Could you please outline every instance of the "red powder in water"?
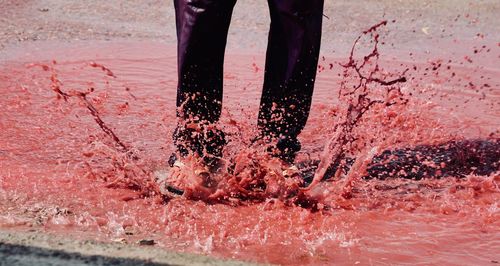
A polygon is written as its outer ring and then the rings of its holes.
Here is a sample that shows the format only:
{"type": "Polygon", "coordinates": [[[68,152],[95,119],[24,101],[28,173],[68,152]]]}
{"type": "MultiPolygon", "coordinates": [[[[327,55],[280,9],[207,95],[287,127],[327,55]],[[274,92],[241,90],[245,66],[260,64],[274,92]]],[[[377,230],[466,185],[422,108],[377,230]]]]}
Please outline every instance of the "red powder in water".
{"type": "MultiPolygon", "coordinates": [[[[172,148],[170,135],[175,125],[176,66],[174,49],[155,43],[98,43],[79,47],[50,43],[46,46],[58,54],[13,56],[13,60],[4,63],[0,71],[0,179],[0,226],[8,227],[40,226],[51,232],[80,234],[106,241],[123,236],[130,241],[148,238],[169,249],[210,254],[214,256],[262,262],[290,264],[373,263],[452,263],[476,264],[499,260],[496,243],[500,240],[499,175],[420,180],[361,180],[362,172],[352,171],[344,179],[320,183],[308,192],[330,208],[315,212],[275,199],[234,204],[211,204],[183,199],[175,199],[165,202],[157,193],[150,173],[165,165],[172,148]]],[[[467,66],[440,59],[426,62],[380,61],[388,73],[406,69],[408,82],[398,87],[405,104],[376,105],[364,114],[352,131],[357,140],[350,143],[347,152],[360,158],[353,168],[361,171],[365,162],[374,154],[388,148],[411,147],[420,144],[435,144],[457,139],[498,138],[500,102],[498,69],[467,66]]],[[[221,123],[231,140],[225,152],[228,157],[247,151],[247,140],[254,136],[262,76],[262,56],[228,55],[226,66],[225,107],[221,123]]],[[[355,82],[354,76],[344,76],[341,67],[326,67],[349,61],[344,58],[325,58],[315,91],[313,109],[306,129],[300,136],[304,148],[298,160],[319,160],[326,140],[332,136],[334,125],[339,123],[347,104],[339,96],[339,84],[355,82]]],[[[376,94],[377,99],[400,101],[400,94],[376,94]]]]}

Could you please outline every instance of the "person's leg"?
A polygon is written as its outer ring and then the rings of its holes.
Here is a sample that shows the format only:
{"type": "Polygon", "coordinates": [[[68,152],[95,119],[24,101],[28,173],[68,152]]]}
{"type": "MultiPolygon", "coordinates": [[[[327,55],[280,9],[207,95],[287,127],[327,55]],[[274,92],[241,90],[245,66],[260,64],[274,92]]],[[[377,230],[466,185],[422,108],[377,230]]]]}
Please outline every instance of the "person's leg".
{"type": "Polygon", "coordinates": [[[225,142],[222,132],[215,130],[203,130],[204,125],[218,122],[221,112],[223,89],[223,64],[227,35],[233,8],[236,0],[174,0],[178,43],[178,79],[177,102],[177,116],[180,124],[174,134],[174,141],[180,152],[185,155],[190,152],[195,152],[202,156],[208,153],[219,157],[225,142]]]}
{"type": "Polygon", "coordinates": [[[288,161],[293,161],[295,154],[301,148],[297,137],[305,126],[309,114],[317,68],[320,46],[324,0],[268,0],[271,18],[271,24],[268,43],[263,91],[260,108],[258,125],[262,135],[276,142],[278,156],[288,161]]]}

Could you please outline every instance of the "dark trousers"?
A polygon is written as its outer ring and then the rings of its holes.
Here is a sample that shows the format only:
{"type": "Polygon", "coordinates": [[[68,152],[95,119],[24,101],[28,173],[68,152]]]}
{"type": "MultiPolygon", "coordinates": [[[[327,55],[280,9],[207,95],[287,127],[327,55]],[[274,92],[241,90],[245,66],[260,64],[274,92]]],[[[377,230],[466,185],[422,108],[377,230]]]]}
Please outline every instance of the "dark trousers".
{"type": "MultiPolygon", "coordinates": [[[[310,109],[320,47],[323,10],[324,0],[268,0],[271,20],[266,60],[264,83],[260,106],[258,125],[261,135],[273,139],[283,139],[291,143],[297,142],[296,138],[305,126],[310,109]]],[[[209,123],[217,122],[221,113],[223,90],[223,61],[229,25],[236,0],[174,0],[175,6],[178,43],[178,85],[177,98],[178,116],[184,120],[205,121],[209,123]]]]}

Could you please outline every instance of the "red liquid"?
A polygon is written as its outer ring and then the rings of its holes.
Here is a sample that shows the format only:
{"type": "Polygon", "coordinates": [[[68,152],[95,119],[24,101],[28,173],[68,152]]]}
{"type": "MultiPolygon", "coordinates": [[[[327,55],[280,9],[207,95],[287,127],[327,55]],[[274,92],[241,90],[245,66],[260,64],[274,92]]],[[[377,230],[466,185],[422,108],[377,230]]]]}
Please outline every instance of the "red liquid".
{"type": "MultiPolygon", "coordinates": [[[[208,205],[202,202],[178,199],[165,203],[157,196],[143,196],[154,191],[154,185],[148,181],[148,175],[158,166],[165,165],[172,148],[170,135],[175,125],[175,99],[176,77],[175,50],[155,42],[82,44],[81,47],[48,43],[30,55],[22,55],[30,48],[21,48],[0,69],[0,179],[0,226],[23,228],[30,226],[42,227],[51,232],[84,236],[106,241],[123,237],[131,242],[144,238],[153,239],[167,249],[205,253],[213,256],[282,264],[387,263],[484,264],[499,260],[498,245],[500,238],[500,175],[471,176],[466,179],[361,181],[355,178],[361,173],[351,173],[349,186],[339,187],[338,183],[324,183],[314,191],[322,196],[322,203],[331,206],[332,210],[315,212],[274,200],[233,206],[226,204],[208,205]],[[58,60],[54,68],[65,92],[95,90],[86,97],[104,122],[139,159],[135,161],[114,149],[114,143],[95,122],[87,106],[80,98],[58,99],[51,87],[51,72],[36,64],[52,66],[51,59],[58,60]],[[339,195],[347,187],[354,192],[354,197],[346,198],[339,195]]],[[[408,104],[374,108],[366,114],[354,132],[360,138],[374,141],[367,147],[361,147],[357,155],[366,157],[372,149],[379,150],[465,138],[498,138],[500,108],[499,69],[491,63],[498,55],[498,46],[492,45],[491,55],[471,57],[473,64],[462,57],[429,61],[422,60],[387,61],[379,63],[393,72],[409,67],[408,81],[400,88],[409,100],[408,104]]],[[[221,123],[232,136],[225,153],[232,155],[244,149],[246,141],[254,135],[262,79],[263,57],[250,54],[229,54],[226,62],[224,112],[221,123]]],[[[325,58],[321,63],[311,116],[301,139],[304,149],[300,157],[318,158],[344,105],[337,98],[342,69],[336,62],[346,62],[345,58],[325,58]]]]}

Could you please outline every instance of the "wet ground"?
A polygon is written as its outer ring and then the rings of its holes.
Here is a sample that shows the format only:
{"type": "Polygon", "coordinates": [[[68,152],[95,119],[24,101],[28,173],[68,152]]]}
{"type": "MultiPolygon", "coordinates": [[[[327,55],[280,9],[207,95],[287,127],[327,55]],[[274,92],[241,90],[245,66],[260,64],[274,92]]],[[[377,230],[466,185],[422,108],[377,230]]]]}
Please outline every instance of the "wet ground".
{"type": "MultiPolygon", "coordinates": [[[[326,210],[315,212],[274,199],[255,203],[215,204],[179,199],[166,202],[150,193],[155,191],[148,176],[156,169],[163,167],[172,147],[169,137],[175,124],[173,108],[176,82],[174,37],[171,6],[156,1],[124,4],[96,1],[94,5],[53,1],[7,2],[5,25],[0,76],[0,127],[2,134],[0,145],[1,191],[0,226],[18,229],[35,228],[58,234],[78,235],[107,242],[119,239],[129,243],[151,238],[161,248],[257,262],[287,264],[389,264],[393,263],[488,264],[498,262],[497,247],[500,240],[498,203],[500,198],[498,174],[421,181],[395,180],[360,182],[362,166],[346,177],[350,184],[327,183],[319,187],[326,210]],[[54,85],[67,92],[95,90],[87,96],[105,122],[142,160],[132,161],[118,151],[96,124],[85,103],[76,98],[58,100],[54,85]],[[29,41],[34,38],[54,41],[29,41]]],[[[439,3],[383,1],[361,3],[327,2],[323,47],[311,119],[300,138],[304,147],[301,158],[318,159],[344,112],[346,98],[337,97],[343,81],[356,82],[356,75],[342,76],[344,70],[338,63],[346,62],[349,49],[357,35],[385,17],[391,23],[381,30],[380,64],[385,73],[405,73],[408,82],[397,87],[407,102],[371,109],[352,133],[358,139],[349,150],[359,158],[369,157],[372,151],[465,139],[498,139],[500,110],[498,25],[494,14],[500,7],[493,1],[443,1],[439,3]]],[[[229,157],[248,151],[244,143],[253,136],[262,79],[267,14],[264,1],[240,1],[235,10],[225,73],[225,108],[222,123],[232,140],[225,153],[229,157]]],[[[372,97],[389,97],[379,91],[375,85],[372,97]]],[[[370,46],[369,38],[359,52],[361,57],[370,46]]]]}

